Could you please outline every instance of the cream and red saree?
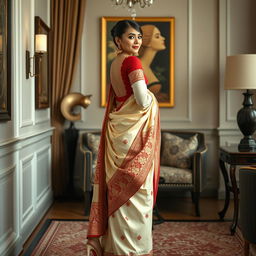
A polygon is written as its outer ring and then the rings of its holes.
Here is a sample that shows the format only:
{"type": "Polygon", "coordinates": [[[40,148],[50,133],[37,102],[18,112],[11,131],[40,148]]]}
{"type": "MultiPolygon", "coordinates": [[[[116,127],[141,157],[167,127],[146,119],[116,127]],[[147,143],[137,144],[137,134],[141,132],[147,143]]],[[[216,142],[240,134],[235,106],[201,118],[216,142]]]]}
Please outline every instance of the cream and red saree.
{"type": "Polygon", "coordinates": [[[149,92],[152,97],[151,105],[144,109],[137,104],[133,95],[130,96],[118,110],[114,108],[114,96],[111,88],[108,103],[104,120],[95,176],[93,196],[88,234],[88,238],[102,236],[101,241],[105,256],[142,255],[153,255],[152,250],[152,210],[157,191],[159,175],[160,134],[159,119],[159,112],[158,103],[153,94],[149,92]]]}

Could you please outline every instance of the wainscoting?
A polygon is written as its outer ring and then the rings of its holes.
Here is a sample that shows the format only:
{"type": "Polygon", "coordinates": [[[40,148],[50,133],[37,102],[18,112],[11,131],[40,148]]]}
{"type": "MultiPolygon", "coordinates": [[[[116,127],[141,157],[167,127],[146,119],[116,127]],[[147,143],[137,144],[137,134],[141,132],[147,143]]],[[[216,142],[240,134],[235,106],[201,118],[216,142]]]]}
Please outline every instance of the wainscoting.
{"type": "Polygon", "coordinates": [[[36,135],[20,138],[15,140],[0,144],[0,232],[0,255],[18,255],[21,250],[23,245],[52,203],[53,199],[51,184],[51,141],[52,129],[49,129],[36,135]]]}

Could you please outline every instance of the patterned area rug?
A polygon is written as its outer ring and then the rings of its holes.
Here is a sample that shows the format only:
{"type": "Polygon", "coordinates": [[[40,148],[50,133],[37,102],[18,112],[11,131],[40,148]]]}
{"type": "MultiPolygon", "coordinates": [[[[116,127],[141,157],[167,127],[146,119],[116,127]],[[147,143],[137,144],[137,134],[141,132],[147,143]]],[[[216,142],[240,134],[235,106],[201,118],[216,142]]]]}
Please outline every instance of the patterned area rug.
{"type": "MultiPolygon", "coordinates": [[[[230,222],[166,222],[154,226],[153,236],[154,244],[154,256],[238,256],[243,255],[242,242],[239,231],[233,236],[230,235],[229,230],[230,222]]],[[[24,255],[47,256],[85,256],[86,233],[88,222],[82,221],[60,221],[52,220],[49,224],[39,242],[37,241],[28,250],[24,255]]]]}

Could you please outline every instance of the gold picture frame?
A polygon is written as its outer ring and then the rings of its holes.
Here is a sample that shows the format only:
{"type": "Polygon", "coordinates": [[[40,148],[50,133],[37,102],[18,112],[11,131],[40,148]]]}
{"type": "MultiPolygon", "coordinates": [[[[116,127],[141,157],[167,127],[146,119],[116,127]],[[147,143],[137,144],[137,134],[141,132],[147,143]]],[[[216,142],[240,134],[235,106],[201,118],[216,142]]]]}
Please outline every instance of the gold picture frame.
{"type": "Polygon", "coordinates": [[[11,44],[12,46],[11,37],[12,33],[11,28],[11,1],[4,0],[0,0],[0,121],[6,121],[11,120],[11,44]]]}
{"type": "MultiPolygon", "coordinates": [[[[175,51],[174,53],[175,33],[175,17],[139,17],[134,20],[141,26],[146,25],[152,25],[158,29],[163,37],[164,37],[165,49],[157,52],[151,64],[151,68],[158,80],[161,87],[160,91],[154,94],[158,100],[160,107],[174,107],[175,96],[174,93],[175,90],[174,85],[174,59],[175,51]]],[[[107,99],[107,94],[110,82],[109,76],[111,63],[115,56],[115,46],[112,40],[111,34],[110,32],[115,23],[118,21],[126,19],[132,19],[129,17],[102,17],[101,20],[101,107],[105,107],[107,99]]],[[[146,71],[145,74],[147,76],[146,71]]],[[[152,85],[155,83],[151,83],[152,85]]]]}
{"type": "Polygon", "coordinates": [[[35,34],[46,34],[47,36],[47,52],[42,55],[42,59],[38,58],[35,58],[35,73],[39,75],[35,75],[35,105],[36,109],[40,109],[49,108],[50,104],[50,78],[49,57],[49,47],[50,33],[50,29],[46,24],[39,16],[35,16],[35,34]]]}

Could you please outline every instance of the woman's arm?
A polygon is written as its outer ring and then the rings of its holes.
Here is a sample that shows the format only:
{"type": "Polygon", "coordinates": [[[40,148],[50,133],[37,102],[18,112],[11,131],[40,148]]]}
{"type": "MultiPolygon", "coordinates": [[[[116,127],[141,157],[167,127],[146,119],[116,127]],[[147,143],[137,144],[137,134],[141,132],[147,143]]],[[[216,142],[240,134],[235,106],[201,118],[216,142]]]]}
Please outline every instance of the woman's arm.
{"type": "Polygon", "coordinates": [[[148,107],[150,105],[152,101],[152,97],[151,96],[148,92],[147,86],[145,82],[145,80],[138,80],[138,81],[134,83],[131,85],[134,93],[135,99],[138,105],[142,106],[144,108],[148,107]]]}
{"type": "Polygon", "coordinates": [[[148,91],[147,86],[145,80],[144,72],[142,68],[141,62],[138,58],[134,56],[129,56],[131,57],[126,58],[125,63],[126,69],[128,76],[137,104],[145,108],[149,106],[152,100],[152,98],[148,91]]]}

